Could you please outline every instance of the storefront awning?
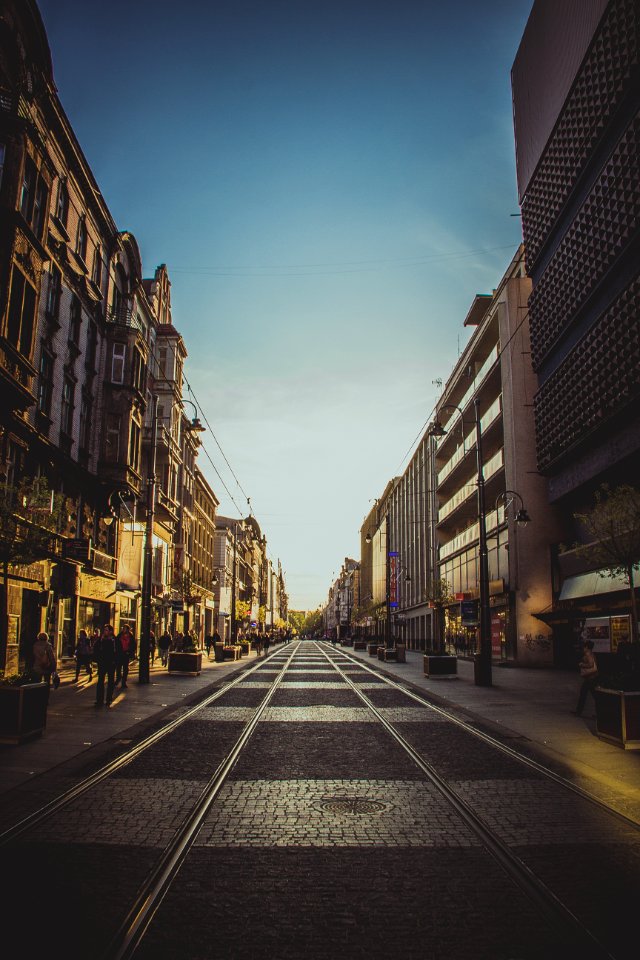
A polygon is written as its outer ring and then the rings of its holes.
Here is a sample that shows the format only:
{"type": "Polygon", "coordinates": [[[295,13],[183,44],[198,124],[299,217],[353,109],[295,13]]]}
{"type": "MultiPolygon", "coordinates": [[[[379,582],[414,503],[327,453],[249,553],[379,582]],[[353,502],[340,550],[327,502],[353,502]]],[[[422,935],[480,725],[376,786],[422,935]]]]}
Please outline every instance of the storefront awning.
{"type": "Polygon", "coordinates": [[[562,601],[621,591],[630,589],[625,577],[607,575],[604,571],[591,571],[566,578],[563,584],[558,599],[562,601]]]}

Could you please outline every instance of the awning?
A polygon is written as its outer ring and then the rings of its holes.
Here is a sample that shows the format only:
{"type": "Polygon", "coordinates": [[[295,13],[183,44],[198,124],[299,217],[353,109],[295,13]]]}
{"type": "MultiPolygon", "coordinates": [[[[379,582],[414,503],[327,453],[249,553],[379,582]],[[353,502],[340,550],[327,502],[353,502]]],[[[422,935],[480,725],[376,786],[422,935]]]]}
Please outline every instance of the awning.
{"type": "Polygon", "coordinates": [[[559,601],[568,600],[628,590],[629,585],[624,577],[607,575],[604,571],[600,570],[580,574],[567,578],[563,584],[558,599],[559,601]]]}

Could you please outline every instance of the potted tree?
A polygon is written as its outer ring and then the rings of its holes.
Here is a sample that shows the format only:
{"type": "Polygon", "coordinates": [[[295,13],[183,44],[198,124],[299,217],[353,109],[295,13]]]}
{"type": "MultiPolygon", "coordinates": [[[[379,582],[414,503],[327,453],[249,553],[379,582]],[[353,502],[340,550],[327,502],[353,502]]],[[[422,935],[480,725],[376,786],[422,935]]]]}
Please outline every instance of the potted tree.
{"type": "Polygon", "coordinates": [[[593,506],[587,513],[573,514],[588,542],[577,547],[575,552],[589,561],[603,575],[620,580],[621,587],[628,590],[630,619],[629,638],[619,643],[611,664],[603,670],[595,691],[596,711],[596,729],[599,737],[628,749],[640,749],[640,645],[638,633],[638,616],[634,576],[640,562],[640,491],[630,485],[625,484],[612,489],[605,484],[596,492],[593,506]]]}
{"type": "Polygon", "coordinates": [[[42,734],[46,725],[49,690],[47,683],[33,682],[30,673],[19,675],[15,674],[7,676],[0,674],[0,744],[19,744],[42,734]]]}
{"type": "Polygon", "coordinates": [[[426,598],[434,611],[435,631],[435,643],[433,647],[429,647],[424,651],[423,664],[424,675],[430,678],[444,679],[457,677],[457,655],[445,653],[443,641],[443,615],[444,607],[452,601],[451,589],[447,579],[438,579],[430,582],[426,594],[426,598]]]}

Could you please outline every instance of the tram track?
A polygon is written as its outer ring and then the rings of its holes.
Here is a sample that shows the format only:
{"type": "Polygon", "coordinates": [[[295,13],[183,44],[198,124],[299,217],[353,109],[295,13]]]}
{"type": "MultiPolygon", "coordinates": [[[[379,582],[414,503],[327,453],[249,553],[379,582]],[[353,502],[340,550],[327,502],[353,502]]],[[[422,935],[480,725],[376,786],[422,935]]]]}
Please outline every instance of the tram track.
{"type": "MultiPolygon", "coordinates": [[[[119,919],[103,923],[102,943],[108,945],[95,954],[106,960],[124,960],[138,953],[155,957],[159,938],[167,935],[168,916],[175,918],[175,908],[160,908],[168,898],[178,898],[185,868],[204,824],[208,824],[208,832],[197,848],[199,858],[210,858],[211,866],[198,883],[205,887],[213,881],[219,862],[227,863],[218,851],[228,848],[224,830],[233,838],[231,844],[243,849],[247,842],[269,850],[275,843],[296,849],[313,847],[318,836],[321,842],[337,843],[336,854],[343,848],[356,849],[358,840],[345,841],[343,827],[349,817],[357,819],[365,811],[373,812],[371,835],[376,836],[376,810],[385,818],[393,804],[373,799],[368,783],[380,790],[384,781],[377,774],[372,781],[362,778],[337,780],[347,785],[325,791],[321,774],[317,774],[318,790],[308,788],[313,781],[299,779],[301,800],[296,802],[311,814],[306,823],[285,840],[269,837],[269,827],[248,840],[244,831],[246,819],[238,826],[228,788],[240,760],[244,765],[234,795],[237,800],[249,769],[249,784],[265,783],[263,771],[269,769],[264,737],[257,745],[254,733],[278,726],[284,713],[299,711],[302,719],[322,719],[326,711],[353,711],[351,707],[317,706],[341,702],[338,687],[363,706],[357,711],[357,723],[379,727],[389,736],[390,751],[408,758],[391,762],[404,771],[408,762],[416,771],[412,776],[417,784],[423,778],[439,793],[461,825],[462,834],[473,836],[540,917],[540,924],[551,931],[558,945],[558,956],[579,955],[590,960],[625,960],[625,954],[611,949],[599,931],[595,931],[565,898],[541,877],[522,854],[539,841],[514,829],[514,837],[505,839],[492,821],[493,808],[480,789],[477,798],[468,783],[458,784],[430,756],[425,731],[429,724],[406,721],[402,709],[382,705],[385,690],[427,712],[438,719],[429,732],[434,742],[454,735],[475,737],[485,751],[497,751],[505,759],[499,762],[523,766],[538,787],[538,779],[547,778],[550,790],[568,786],[578,803],[584,800],[597,804],[600,815],[609,814],[625,831],[638,826],[542,767],[386,676],[356,658],[316,643],[294,644],[255,664],[126,752],[0,835],[0,844],[6,848],[27,849],[40,823],[60,822],[81,804],[88,810],[110,801],[101,801],[98,793],[113,781],[121,786],[123,777],[130,777],[132,783],[144,786],[160,750],[172,751],[179,758],[180,747],[171,745],[180,731],[184,741],[190,721],[212,729],[213,713],[224,728],[224,711],[233,722],[227,723],[232,746],[223,749],[224,737],[220,737],[219,758],[205,754],[195,756],[186,771],[198,770],[197,780],[191,783],[186,774],[177,774],[175,795],[179,798],[172,812],[175,822],[170,838],[161,843],[141,826],[142,843],[155,847],[142,857],[128,879],[131,888],[126,910],[117,911],[119,919]],[[231,816],[231,826],[221,831],[214,825],[231,816]],[[366,677],[375,678],[374,690],[366,690],[366,677]],[[286,688],[300,696],[297,700],[287,700],[286,688]],[[307,690],[309,708],[292,706],[304,702],[307,690]],[[329,672],[337,678],[335,683],[325,679],[329,672]],[[314,812],[321,806],[325,822],[314,812]],[[343,836],[331,842],[331,831],[343,836]],[[285,706],[272,706],[277,697],[285,706]],[[145,941],[151,930],[150,946],[145,941]],[[136,761],[141,770],[135,773],[136,761]],[[311,799],[305,801],[305,790],[311,799]]],[[[513,798],[524,806],[537,796],[529,780],[521,794],[517,771],[508,769],[513,798]]],[[[277,742],[282,758],[282,769],[273,771],[276,782],[295,782],[301,775],[294,767],[287,769],[287,741],[277,742]]],[[[101,845],[99,855],[106,877],[113,875],[109,850],[101,845]]],[[[306,723],[310,749],[321,724],[306,723]]],[[[267,952],[247,953],[248,957],[272,956],[279,960],[281,955],[267,952]]],[[[246,954],[217,952],[210,955],[224,959],[246,954]]],[[[349,768],[349,762],[335,765],[334,782],[340,770],[349,768]]],[[[464,747],[477,764],[477,748],[464,747]]],[[[420,829],[430,822],[428,810],[422,817],[420,829]]],[[[324,764],[329,772],[333,767],[330,753],[324,764]]],[[[163,761],[163,769],[170,768],[178,761],[163,761]]],[[[359,757],[360,768],[367,769],[366,757],[359,757]]],[[[159,792],[166,789],[166,781],[158,781],[159,792]]],[[[436,803],[433,816],[444,816],[436,803]]],[[[206,955],[184,952],[185,957],[206,955]]],[[[526,822],[532,815],[530,810],[522,819],[526,822]]],[[[282,958],[296,955],[283,951],[282,958]]],[[[470,839],[462,845],[475,847],[470,839]]],[[[286,804],[286,788],[283,795],[282,804],[286,804]]],[[[211,733],[202,741],[209,744],[211,733]]],[[[287,724],[281,724],[284,737],[287,724]]],[[[539,858],[544,870],[545,858],[539,858]]],[[[194,914],[192,925],[199,922],[194,914]]]]}

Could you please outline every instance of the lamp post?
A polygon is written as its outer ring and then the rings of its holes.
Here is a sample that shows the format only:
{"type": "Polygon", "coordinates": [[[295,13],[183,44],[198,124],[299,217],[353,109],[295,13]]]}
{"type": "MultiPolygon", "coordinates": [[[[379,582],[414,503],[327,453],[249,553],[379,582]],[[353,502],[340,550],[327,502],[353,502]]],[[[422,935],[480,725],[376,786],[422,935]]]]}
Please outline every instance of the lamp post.
{"type": "MultiPolygon", "coordinates": [[[[480,649],[474,661],[474,681],[477,686],[492,686],[491,614],[490,616],[488,558],[486,528],[485,486],[483,467],[482,444],[479,398],[475,396],[474,401],[476,437],[477,505],[479,536],[479,631],[480,649]]],[[[442,437],[448,432],[436,419],[430,430],[431,436],[442,437]]],[[[461,418],[464,450],[464,418],[462,409],[456,405],[446,403],[440,409],[454,409],[459,411],[461,418]]]]}
{"type": "Polygon", "coordinates": [[[159,398],[156,394],[153,398],[151,446],[149,473],[147,484],[147,507],[141,600],[141,633],[139,649],[139,661],[138,684],[148,684],[150,671],[149,664],[150,652],[151,606],[153,544],[152,542],[155,505],[157,420],[159,398]]]}
{"type": "MultiPolygon", "coordinates": [[[[509,490],[505,490],[498,495],[495,502],[495,509],[498,510],[499,501],[504,500],[506,516],[508,523],[508,509],[514,501],[515,497],[519,501],[520,507],[514,517],[515,523],[520,526],[524,527],[529,523],[531,519],[524,505],[523,499],[517,491],[509,490]]],[[[518,572],[517,553],[514,564],[515,568],[515,580],[514,587],[517,587],[517,576],[518,572]]],[[[498,565],[499,563],[499,550],[500,546],[499,533],[499,525],[497,531],[498,565]]],[[[517,542],[514,537],[514,544],[517,542]]],[[[498,576],[499,574],[499,565],[498,567],[498,576]]]]}

